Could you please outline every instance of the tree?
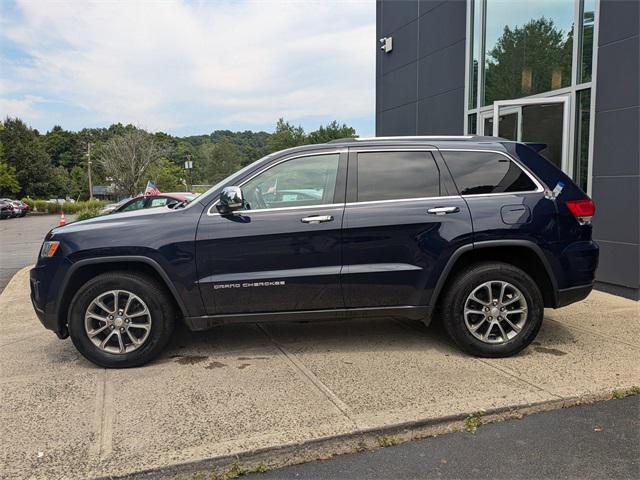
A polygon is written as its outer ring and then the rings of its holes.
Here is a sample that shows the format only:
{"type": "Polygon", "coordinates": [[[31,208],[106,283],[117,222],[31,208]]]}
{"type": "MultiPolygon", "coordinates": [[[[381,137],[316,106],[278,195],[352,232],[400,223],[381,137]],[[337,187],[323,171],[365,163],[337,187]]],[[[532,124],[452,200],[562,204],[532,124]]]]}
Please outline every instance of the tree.
{"type": "Polygon", "coordinates": [[[571,82],[572,34],[565,35],[562,30],[557,28],[552,20],[543,18],[531,21],[521,27],[517,26],[512,29],[506,25],[502,35],[497,41],[495,45],[488,53],[486,69],[485,104],[489,104],[496,100],[516,98],[559,88],[567,85],[571,82]]]}
{"type": "Polygon", "coordinates": [[[147,178],[155,181],[157,188],[162,192],[184,191],[184,186],[183,182],[185,174],[184,170],[167,158],[161,158],[158,163],[153,165],[149,168],[149,172],[147,178]]]}
{"type": "Polygon", "coordinates": [[[282,118],[280,118],[277,123],[275,132],[272,134],[267,142],[267,148],[269,152],[273,152],[301,145],[308,143],[304,130],[301,126],[294,127],[282,118]]]}
{"type": "Polygon", "coordinates": [[[56,181],[56,176],[50,159],[42,144],[39,134],[34,130],[28,127],[19,119],[6,118],[0,131],[0,141],[3,146],[5,162],[16,169],[16,176],[21,188],[19,192],[22,196],[45,197],[58,194],[59,185],[56,181]]]}
{"type": "Polygon", "coordinates": [[[216,183],[241,168],[240,156],[237,147],[227,139],[223,139],[220,143],[215,144],[211,143],[202,144],[198,151],[197,159],[194,163],[196,178],[199,182],[211,184],[216,183]]]}
{"type": "Polygon", "coordinates": [[[134,196],[143,190],[147,176],[147,170],[162,157],[163,153],[155,138],[143,130],[137,129],[128,129],[123,127],[122,133],[108,140],[100,150],[99,159],[104,168],[106,176],[111,178],[115,187],[116,193],[129,196],[134,196]]]}
{"type": "Polygon", "coordinates": [[[16,174],[16,169],[12,166],[9,165],[4,162],[0,162],[0,195],[5,196],[12,196],[20,191],[20,186],[16,174]]]}
{"type": "Polygon", "coordinates": [[[333,140],[347,138],[353,138],[357,135],[355,129],[344,124],[340,125],[336,120],[334,120],[325,126],[320,126],[318,130],[309,133],[308,138],[308,143],[314,144],[319,143],[325,143],[333,140]]]}

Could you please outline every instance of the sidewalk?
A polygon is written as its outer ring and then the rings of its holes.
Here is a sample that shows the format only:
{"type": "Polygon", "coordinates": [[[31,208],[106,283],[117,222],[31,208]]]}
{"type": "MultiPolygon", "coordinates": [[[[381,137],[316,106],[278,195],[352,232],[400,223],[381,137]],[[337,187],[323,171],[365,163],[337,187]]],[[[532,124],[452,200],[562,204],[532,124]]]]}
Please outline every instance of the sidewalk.
{"type": "Polygon", "coordinates": [[[13,278],[0,297],[0,436],[5,447],[0,454],[0,477],[75,478],[114,476],[159,469],[171,474],[175,466],[190,464],[191,469],[229,465],[237,455],[241,463],[254,466],[259,461],[274,466],[374,445],[380,432],[405,438],[463,428],[466,415],[485,411],[484,421],[609,397],[613,391],[640,385],[640,303],[597,292],[580,304],[547,313],[537,342],[520,355],[507,359],[485,360],[464,356],[435,328],[426,329],[421,323],[390,320],[226,326],[195,334],[180,328],[168,351],[157,361],[139,369],[105,370],[92,365],[77,353],[69,340],[60,341],[38,323],[28,297],[28,269],[23,269],[13,278]]]}

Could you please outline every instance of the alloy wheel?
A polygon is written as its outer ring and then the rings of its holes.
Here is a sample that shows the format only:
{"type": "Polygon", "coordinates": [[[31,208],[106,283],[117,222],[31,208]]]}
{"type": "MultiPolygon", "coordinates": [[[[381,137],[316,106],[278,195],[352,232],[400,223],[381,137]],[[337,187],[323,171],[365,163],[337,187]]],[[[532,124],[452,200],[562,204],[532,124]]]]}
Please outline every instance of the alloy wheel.
{"type": "Polygon", "coordinates": [[[149,337],[152,321],[150,312],[144,301],[138,296],[131,292],[124,290],[110,290],[99,295],[91,301],[86,311],[84,324],[86,333],[88,337],[96,347],[103,351],[114,354],[122,354],[129,353],[141,347],[149,337]]]}
{"type": "Polygon", "coordinates": [[[474,289],[467,297],[464,307],[464,321],[467,329],[474,337],[483,342],[493,344],[502,344],[515,338],[523,329],[527,321],[527,302],[522,292],[515,286],[508,282],[495,280],[483,283],[474,289]]]}

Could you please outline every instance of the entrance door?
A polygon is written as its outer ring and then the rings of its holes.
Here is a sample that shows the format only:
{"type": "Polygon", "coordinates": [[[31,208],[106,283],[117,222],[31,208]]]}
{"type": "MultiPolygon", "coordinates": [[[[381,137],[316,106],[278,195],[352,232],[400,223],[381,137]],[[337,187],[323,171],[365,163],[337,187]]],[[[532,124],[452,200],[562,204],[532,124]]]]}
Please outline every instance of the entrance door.
{"type": "Polygon", "coordinates": [[[570,116],[569,111],[570,105],[568,96],[556,96],[558,97],[536,98],[496,101],[493,105],[493,111],[486,112],[480,117],[481,121],[479,126],[480,134],[498,136],[515,141],[546,144],[548,146],[539,153],[571,176],[571,162],[569,162],[569,140],[570,116]],[[499,119],[496,124],[495,118],[499,119]]]}

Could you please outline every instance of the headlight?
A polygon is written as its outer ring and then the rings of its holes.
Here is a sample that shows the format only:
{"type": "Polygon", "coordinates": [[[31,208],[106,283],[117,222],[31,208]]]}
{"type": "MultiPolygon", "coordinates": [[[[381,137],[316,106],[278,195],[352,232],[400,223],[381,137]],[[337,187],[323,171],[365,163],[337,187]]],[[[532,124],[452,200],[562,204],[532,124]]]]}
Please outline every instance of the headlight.
{"type": "Polygon", "coordinates": [[[59,246],[60,241],[45,241],[42,246],[40,253],[40,257],[43,258],[43,257],[48,258],[53,256],[56,252],[59,246]]]}

